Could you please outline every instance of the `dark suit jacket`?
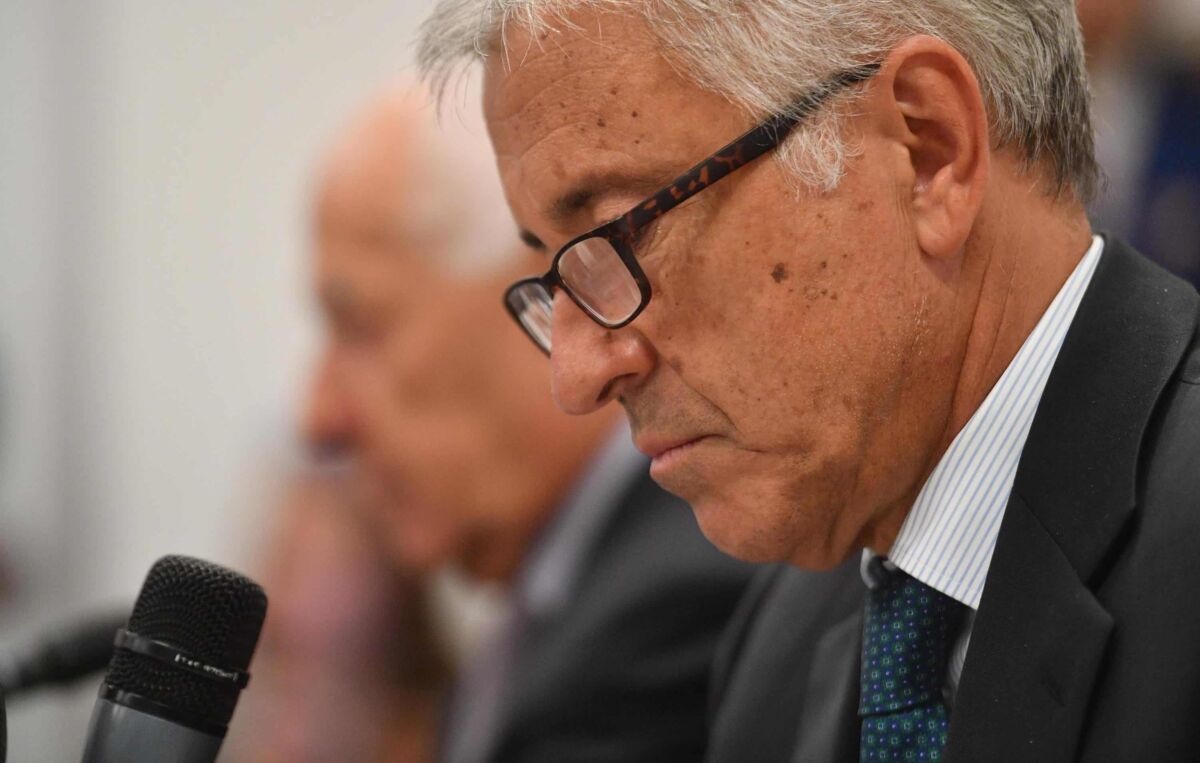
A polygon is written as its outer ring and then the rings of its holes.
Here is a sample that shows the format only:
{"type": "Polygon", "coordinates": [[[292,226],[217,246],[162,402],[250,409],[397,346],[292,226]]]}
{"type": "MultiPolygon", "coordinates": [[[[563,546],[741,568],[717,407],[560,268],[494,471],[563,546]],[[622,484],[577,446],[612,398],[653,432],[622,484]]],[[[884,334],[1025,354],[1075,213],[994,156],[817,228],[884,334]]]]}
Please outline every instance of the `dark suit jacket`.
{"type": "Polygon", "coordinates": [[[529,763],[670,763],[702,760],[705,751],[708,678],[717,643],[752,575],[752,568],[717,552],[702,535],[688,505],[659,488],[643,473],[626,493],[583,569],[572,602],[552,620],[532,623],[525,633],[515,665],[509,715],[503,720],[494,761],[529,763]]]}
{"type": "MultiPolygon", "coordinates": [[[[1051,374],[1023,452],[984,589],[952,715],[946,760],[955,761],[1200,761],[1200,341],[1197,334],[1200,299],[1191,287],[1160,270],[1111,237],[1051,374]]],[[[715,679],[711,761],[857,761],[857,689],[863,591],[855,559],[828,574],[781,567],[762,573],[724,645],[715,679]]]]}

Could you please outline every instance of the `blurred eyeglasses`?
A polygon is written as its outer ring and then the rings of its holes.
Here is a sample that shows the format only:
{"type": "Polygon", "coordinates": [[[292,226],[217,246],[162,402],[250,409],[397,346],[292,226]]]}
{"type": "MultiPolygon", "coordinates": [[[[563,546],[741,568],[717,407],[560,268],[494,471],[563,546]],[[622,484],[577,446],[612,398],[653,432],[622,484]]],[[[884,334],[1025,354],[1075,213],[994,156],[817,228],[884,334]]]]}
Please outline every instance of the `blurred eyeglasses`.
{"type": "Polygon", "coordinates": [[[505,302],[508,311],[531,339],[549,356],[552,349],[553,292],[561,288],[594,322],[607,329],[618,329],[629,324],[647,307],[652,295],[650,283],[638,262],[634,247],[639,235],[658,218],[706,188],[777,147],[802,121],[843,88],[865,81],[879,71],[879,64],[869,64],[843,71],[795,102],[787,112],[772,116],[682,174],[671,183],[619,217],[571,240],[557,252],[546,274],[517,281],[506,291],[505,302]]]}

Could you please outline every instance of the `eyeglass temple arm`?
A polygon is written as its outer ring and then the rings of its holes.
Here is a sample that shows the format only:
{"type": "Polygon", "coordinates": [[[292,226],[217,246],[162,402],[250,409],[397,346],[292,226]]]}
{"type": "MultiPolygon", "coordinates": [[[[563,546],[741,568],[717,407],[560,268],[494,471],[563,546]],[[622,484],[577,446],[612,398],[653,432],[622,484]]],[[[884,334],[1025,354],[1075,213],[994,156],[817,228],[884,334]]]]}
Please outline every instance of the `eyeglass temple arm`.
{"type": "Polygon", "coordinates": [[[813,113],[831,96],[845,87],[867,80],[879,71],[881,64],[872,63],[844,71],[799,99],[785,112],[776,115],[757,125],[675,179],[672,183],[626,214],[620,221],[619,228],[623,235],[632,238],[637,231],[705,188],[709,187],[738,169],[778,146],[795,128],[798,124],[813,113]]]}

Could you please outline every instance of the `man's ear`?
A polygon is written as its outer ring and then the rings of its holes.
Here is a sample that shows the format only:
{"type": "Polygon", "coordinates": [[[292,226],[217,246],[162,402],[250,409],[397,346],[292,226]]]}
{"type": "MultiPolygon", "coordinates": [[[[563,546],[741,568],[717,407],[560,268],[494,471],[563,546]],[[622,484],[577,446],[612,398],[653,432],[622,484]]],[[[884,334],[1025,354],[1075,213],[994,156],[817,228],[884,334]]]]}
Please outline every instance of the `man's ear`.
{"type": "Polygon", "coordinates": [[[981,207],[990,167],[990,146],[987,115],[978,81],[964,57],[944,40],[922,35],[908,38],[891,51],[884,62],[871,98],[885,135],[900,147],[900,176],[906,187],[911,185],[910,213],[919,247],[928,256],[943,259],[956,257],[962,250],[981,207]]]}

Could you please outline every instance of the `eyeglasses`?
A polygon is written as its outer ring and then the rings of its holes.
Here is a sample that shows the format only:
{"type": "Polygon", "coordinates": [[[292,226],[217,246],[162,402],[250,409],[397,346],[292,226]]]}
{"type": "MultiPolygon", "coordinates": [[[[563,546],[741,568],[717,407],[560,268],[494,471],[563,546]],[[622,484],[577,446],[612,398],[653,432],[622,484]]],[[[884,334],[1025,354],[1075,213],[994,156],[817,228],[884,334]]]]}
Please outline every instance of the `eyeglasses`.
{"type": "Polygon", "coordinates": [[[552,348],[551,329],[554,291],[561,288],[595,323],[609,330],[627,326],[647,307],[652,295],[650,283],[639,263],[632,244],[648,225],[696,194],[777,147],[806,118],[841,89],[866,80],[879,71],[879,64],[868,64],[839,73],[797,101],[789,111],[772,116],[722,148],[619,217],[571,240],[558,251],[545,275],[520,280],[507,289],[504,301],[509,312],[530,338],[549,356],[552,348]]]}

